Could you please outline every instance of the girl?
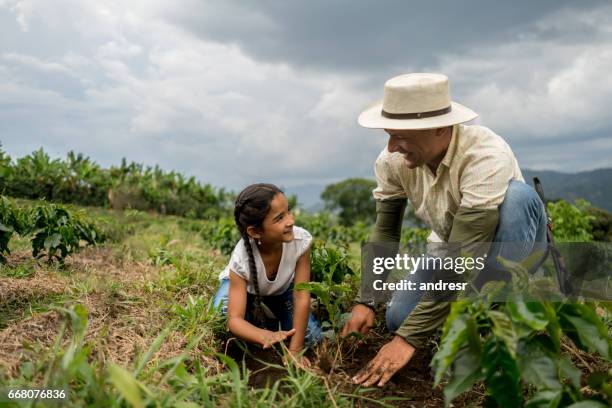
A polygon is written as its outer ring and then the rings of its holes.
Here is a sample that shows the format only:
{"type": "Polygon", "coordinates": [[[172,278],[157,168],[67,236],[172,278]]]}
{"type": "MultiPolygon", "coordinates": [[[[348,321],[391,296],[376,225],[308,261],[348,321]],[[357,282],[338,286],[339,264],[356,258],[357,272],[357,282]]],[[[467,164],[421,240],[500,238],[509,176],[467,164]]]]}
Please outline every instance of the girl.
{"type": "Polygon", "coordinates": [[[274,185],[261,183],[248,186],[237,196],[234,213],[235,221],[242,238],[235,247],[228,265],[220,274],[221,285],[214,299],[214,305],[221,308],[222,313],[228,316],[228,327],[231,332],[242,339],[262,345],[265,349],[290,337],[289,352],[295,356],[306,346],[317,344],[322,340],[321,327],[310,312],[310,295],[308,291],[293,291],[294,284],[310,281],[310,246],[312,237],[306,230],[294,225],[294,218],[288,205],[288,200],[279,188],[274,185]]]}

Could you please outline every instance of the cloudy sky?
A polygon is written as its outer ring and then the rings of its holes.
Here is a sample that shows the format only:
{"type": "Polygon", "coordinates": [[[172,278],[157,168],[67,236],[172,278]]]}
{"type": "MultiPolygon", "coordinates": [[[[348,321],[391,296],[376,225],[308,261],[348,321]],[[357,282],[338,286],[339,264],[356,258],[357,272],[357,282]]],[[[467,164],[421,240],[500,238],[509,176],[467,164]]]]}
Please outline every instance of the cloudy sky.
{"type": "Polygon", "coordinates": [[[57,158],[72,150],[85,153],[104,166],[118,163],[122,157],[183,172],[212,184],[237,189],[253,181],[267,180],[289,187],[312,183],[323,184],[354,176],[372,177],[372,163],[386,141],[383,131],[360,129],[355,120],[362,109],[382,97],[383,81],[398,74],[417,71],[443,72],[450,77],[453,98],[481,113],[475,122],[490,127],[511,144],[522,168],[547,169],[571,172],[612,166],[612,14],[611,1],[555,0],[493,2],[489,0],[453,1],[335,1],[131,0],[0,0],[0,142],[9,154],[19,157],[41,147],[57,158]]]}

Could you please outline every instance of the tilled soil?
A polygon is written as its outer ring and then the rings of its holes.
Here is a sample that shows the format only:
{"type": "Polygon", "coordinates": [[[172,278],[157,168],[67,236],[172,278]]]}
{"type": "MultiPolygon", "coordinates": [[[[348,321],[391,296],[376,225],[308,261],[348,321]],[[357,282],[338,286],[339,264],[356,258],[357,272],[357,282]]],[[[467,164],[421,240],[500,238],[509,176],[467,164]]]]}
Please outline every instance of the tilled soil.
{"type": "MultiPolygon", "coordinates": [[[[429,365],[433,354],[431,349],[418,350],[408,365],[395,374],[383,388],[371,387],[365,392],[359,393],[368,399],[355,399],[356,406],[368,407],[380,405],[373,401],[379,401],[391,406],[406,407],[444,407],[444,399],[441,387],[433,387],[433,376],[429,365]]],[[[351,378],[361,370],[375,356],[378,351],[391,337],[387,335],[374,334],[357,344],[345,342],[340,351],[333,344],[327,352],[324,346],[314,351],[308,351],[306,355],[313,364],[312,371],[339,393],[354,394],[360,387],[351,382],[351,378]]],[[[269,386],[287,374],[283,366],[280,350],[274,349],[263,350],[259,347],[250,345],[245,350],[235,342],[230,341],[227,346],[226,354],[235,359],[241,365],[242,361],[250,371],[249,385],[254,388],[261,388],[269,386]]],[[[470,391],[453,402],[454,407],[477,406],[483,395],[476,391],[470,391]]]]}

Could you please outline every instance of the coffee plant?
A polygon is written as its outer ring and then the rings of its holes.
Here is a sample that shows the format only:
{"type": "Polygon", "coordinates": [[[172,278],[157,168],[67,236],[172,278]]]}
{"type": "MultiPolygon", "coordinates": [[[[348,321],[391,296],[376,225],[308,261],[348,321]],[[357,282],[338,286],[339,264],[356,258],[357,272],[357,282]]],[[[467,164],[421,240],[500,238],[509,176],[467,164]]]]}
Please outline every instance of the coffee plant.
{"type": "Polygon", "coordinates": [[[313,243],[311,255],[311,282],[297,284],[296,290],[302,289],[309,290],[311,294],[318,298],[320,303],[324,306],[328,314],[328,321],[322,323],[323,328],[339,329],[341,317],[347,306],[350,301],[349,295],[352,291],[351,286],[345,279],[355,278],[355,272],[350,265],[347,251],[343,248],[339,247],[335,247],[322,241],[317,240],[313,243]]]}
{"type": "Polygon", "coordinates": [[[194,177],[187,177],[174,171],[166,172],[157,166],[153,167],[123,160],[119,166],[104,168],[81,154],[69,152],[66,159],[52,159],[44,150],[40,149],[30,154],[14,160],[0,149],[0,192],[9,196],[30,199],[45,199],[52,202],[69,203],[90,206],[108,206],[118,209],[134,208],[140,210],[153,210],[163,214],[170,214],[204,219],[215,218],[227,213],[231,200],[231,194],[226,193],[224,189],[215,189],[211,185],[198,182],[194,177]]]}
{"type": "Polygon", "coordinates": [[[31,240],[32,244],[33,256],[37,258],[47,257],[48,262],[52,262],[55,258],[62,265],[67,256],[79,250],[81,241],[84,241],[86,245],[94,245],[104,240],[95,224],[86,222],[77,214],[71,213],[63,207],[53,204],[39,205],[33,209],[31,217],[32,223],[29,228],[29,232],[34,235],[31,240]]]}
{"type": "Polygon", "coordinates": [[[8,244],[14,233],[23,234],[27,224],[26,216],[16,208],[12,202],[3,196],[0,196],[0,262],[2,263],[6,262],[6,255],[10,254],[8,244]]]}
{"type": "Polygon", "coordinates": [[[610,373],[593,373],[587,380],[593,387],[594,395],[588,396],[582,393],[581,373],[568,358],[561,354],[563,337],[567,337],[581,350],[596,353],[610,361],[611,345],[607,328],[595,311],[592,304],[563,302],[550,293],[515,294],[510,296],[510,301],[503,303],[492,302],[492,298],[502,290],[507,290],[507,284],[497,282],[486,286],[485,291],[474,301],[459,301],[452,304],[450,315],[445,323],[439,348],[432,361],[435,372],[435,384],[439,385],[444,375],[448,374],[447,383],[444,389],[445,400],[447,407],[455,397],[468,390],[478,381],[482,381],[486,389],[486,406],[517,407],[556,407],[567,406],[584,401],[590,402],[583,406],[596,407],[608,406],[612,400],[612,389],[609,385],[610,373]],[[531,390],[529,399],[525,402],[522,396],[531,390]]]}

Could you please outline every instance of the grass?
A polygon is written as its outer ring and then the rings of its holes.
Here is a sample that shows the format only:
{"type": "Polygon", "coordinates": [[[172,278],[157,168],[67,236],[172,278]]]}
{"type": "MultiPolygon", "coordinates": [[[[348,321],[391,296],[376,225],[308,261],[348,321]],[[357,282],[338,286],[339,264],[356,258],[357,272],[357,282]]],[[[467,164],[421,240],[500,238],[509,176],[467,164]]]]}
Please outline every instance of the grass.
{"type": "MultiPolygon", "coordinates": [[[[236,361],[224,355],[223,340],[228,338],[224,320],[211,306],[211,300],[218,284],[218,274],[228,259],[207,245],[201,234],[205,222],[133,211],[118,213],[97,208],[85,208],[86,215],[97,220],[110,241],[102,247],[87,249],[69,258],[63,268],[29,259],[29,241],[18,238],[11,241],[12,254],[7,265],[0,267],[0,284],[13,288],[10,301],[3,292],[0,313],[0,388],[35,387],[56,387],[69,389],[68,405],[75,406],[272,406],[306,407],[326,405],[353,406],[367,400],[366,396],[338,391],[338,385],[332,386],[321,375],[293,367],[277,366],[284,374],[270,382],[268,387],[251,387],[251,372],[243,361],[236,361]]],[[[29,201],[20,200],[21,205],[33,205],[29,201]]],[[[30,406],[25,402],[13,406],[30,406]]]]}
{"type": "MultiPolygon", "coordinates": [[[[385,390],[357,388],[350,383],[350,377],[368,361],[389,338],[382,326],[362,342],[330,342],[308,356],[318,364],[310,371],[282,365],[282,349],[262,354],[259,348],[231,350],[238,343],[225,331],[225,321],[211,308],[211,300],[218,286],[218,273],[229,260],[205,241],[206,222],[137,211],[116,212],[102,209],[73,207],[98,220],[109,240],[104,246],[86,249],[68,258],[63,268],[30,259],[29,241],[22,239],[12,240],[8,264],[0,267],[0,389],[25,387],[66,388],[69,392],[67,406],[134,407],[179,407],[214,406],[253,407],[386,406],[442,406],[443,396],[440,388],[433,389],[429,371],[430,354],[421,354],[396,376],[395,383],[385,390]],[[322,370],[322,361],[334,363],[322,370]]],[[[483,399],[482,390],[476,389],[455,402],[455,406],[477,405],[483,399]]],[[[360,265],[359,245],[350,244],[351,262],[360,265]]],[[[593,366],[599,362],[586,355],[577,355],[593,366]]],[[[34,406],[24,401],[9,406],[34,406]]],[[[65,406],[66,402],[59,402],[45,406],[65,406]]],[[[29,201],[20,200],[20,205],[32,205],[29,201]]]]}

